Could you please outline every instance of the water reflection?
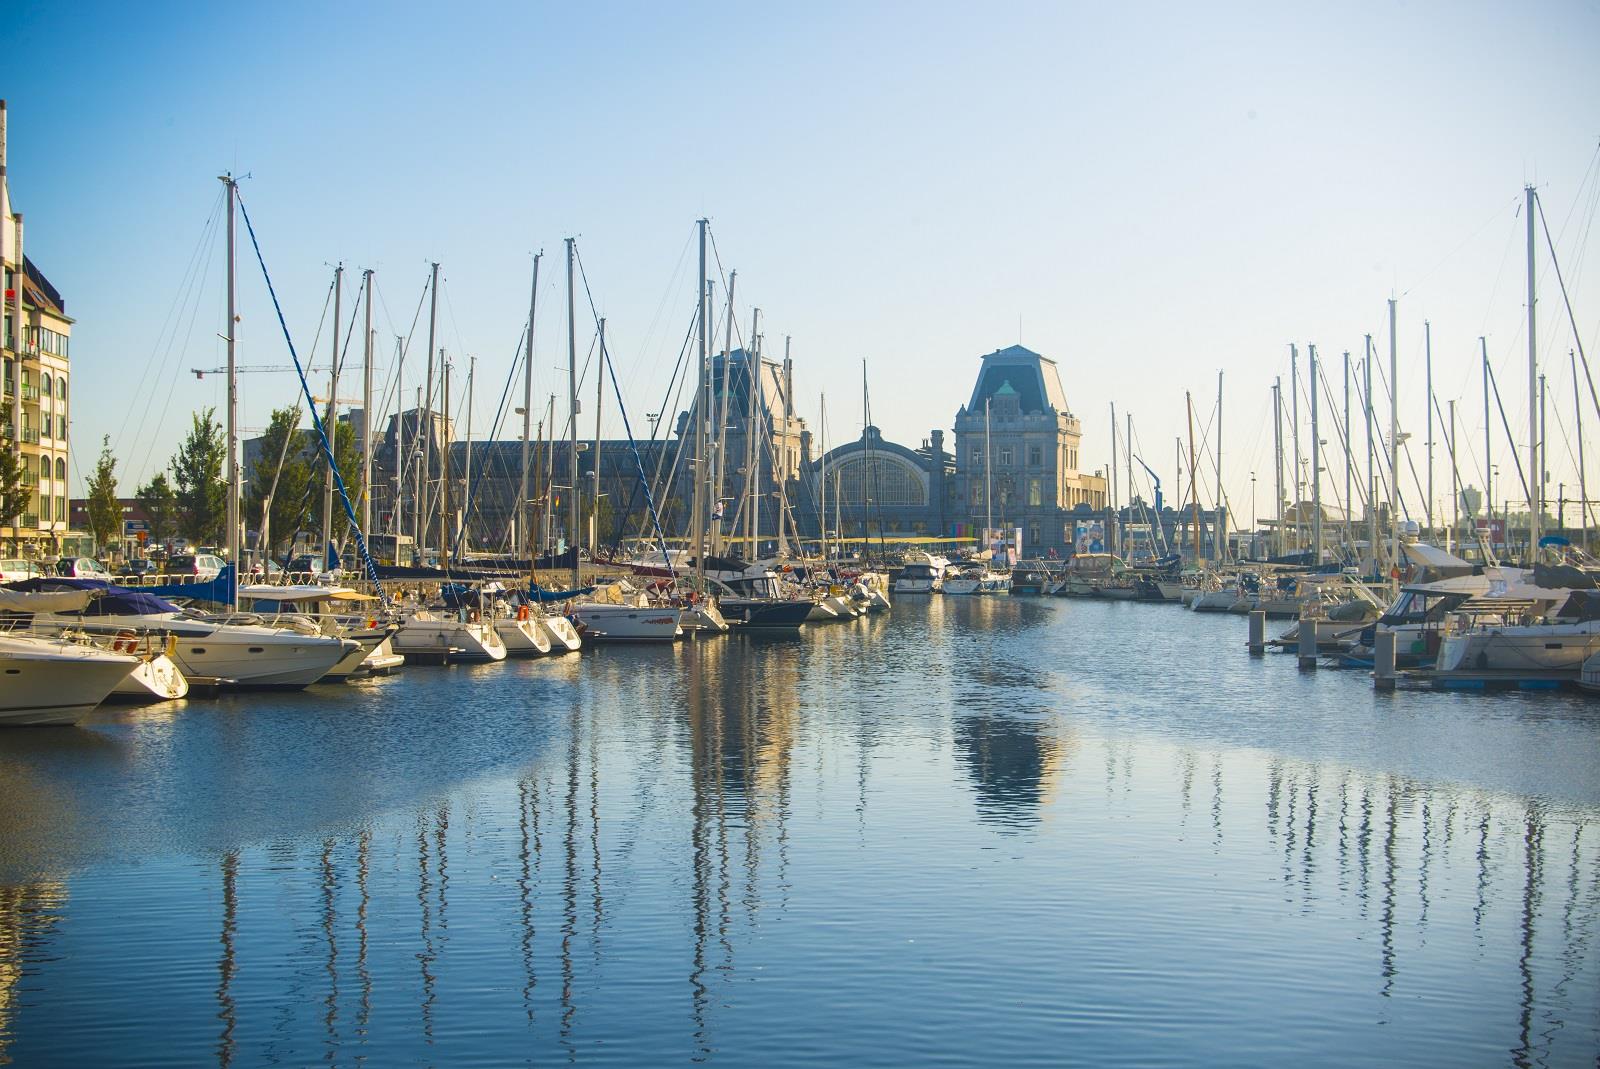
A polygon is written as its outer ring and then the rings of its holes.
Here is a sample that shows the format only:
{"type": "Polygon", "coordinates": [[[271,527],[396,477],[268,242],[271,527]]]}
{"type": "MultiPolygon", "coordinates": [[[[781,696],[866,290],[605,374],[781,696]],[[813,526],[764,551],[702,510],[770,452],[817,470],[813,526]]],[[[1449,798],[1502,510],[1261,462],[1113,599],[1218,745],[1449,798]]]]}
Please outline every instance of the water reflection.
{"type": "MultiPolygon", "coordinates": [[[[799,643],[724,639],[662,650],[610,651],[471,677],[504,689],[469,699],[484,721],[468,737],[505,740],[476,774],[459,752],[403,789],[363,774],[313,791],[359,820],[310,821],[292,804],[279,836],[252,836],[269,818],[223,792],[209,809],[171,788],[128,809],[186,823],[185,844],[228,843],[180,856],[149,848],[136,865],[104,861],[120,813],[83,789],[90,782],[123,799],[173,777],[190,789],[240,767],[248,784],[274,768],[291,791],[301,735],[346,753],[383,716],[404,736],[404,708],[340,718],[314,700],[253,719],[219,707],[55,750],[30,744],[0,750],[0,796],[19,800],[19,826],[48,837],[47,806],[94,815],[70,819],[65,876],[0,887],[0,1059],[92,1061],[95,1044],[132,1036],[176,1063],[537,1061],[562,1056],[627,1064],[720,1059],[738,1062],[1048,1061],[1072,1029],[1085,1060],[1104,1064],[1217,1058],[1219,1034],[1266,1030],[1287,1056],[1315,1057],[1325,1035],[1276,1021],[1338,1020],[1363,1038],[1381,1021],[1383,1056],[1400,1062],[1548,1064],[1589,1057],[1600,1028],[1600,858],[1593,806],[1366,768],[1319,753],[1150,736],[1090,704],[1064,701],[1054,644],[976,662],[1005,643],[974,620],[1057,638],[1052,606],[996,599],[970,608],[936,602],[906,621],[856,620],[799,643]],[[205,968],[202,1036],[155,1036],[128,991],[161,998],[183,1018],[189,954],[205,968]],[[95,1036],[73,1037],[72,1008],[93,997],[104,1020],[95,1036]],[[185,938],[197,909],[219,909],[198,950],[185,938]],[[983,978],[982,1010],[967,1013],[974,978],[983,978]],[[116,913],[144,917],[141,928],[119,929],[116,913]],[[1190,1048],[1160,1046],[1166,1026],[1190,1048]]],[[[0,826],[0,848],[37,869],[55,854],[0,826]]]]}

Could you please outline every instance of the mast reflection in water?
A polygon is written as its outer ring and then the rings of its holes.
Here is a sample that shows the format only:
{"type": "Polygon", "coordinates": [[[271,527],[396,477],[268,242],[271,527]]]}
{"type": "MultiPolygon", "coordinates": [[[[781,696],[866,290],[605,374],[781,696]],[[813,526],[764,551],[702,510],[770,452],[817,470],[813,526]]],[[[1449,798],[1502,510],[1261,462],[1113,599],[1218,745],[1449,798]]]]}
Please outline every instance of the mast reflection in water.
{"type": "Polygon", "coordinates": [[[1051,1064],[1216,1063],[1592,1065],[1600,1048],[1600,772],[1593,767],[1600,717],[1580,697],[1375,695],[1361,675],[1300,673],[1239,655],[1244,623],[1124,604],[933,598],[792,638],[739,637],[476,668],[417,669],[371,684],[101,715],[85,730],[0,737],[0,1059],[16,1064],[457,1063],[573,1059],[612,1064],[1051,1064]],[[1152,686],[1183,664],[1205,689],[1152,686]]]}

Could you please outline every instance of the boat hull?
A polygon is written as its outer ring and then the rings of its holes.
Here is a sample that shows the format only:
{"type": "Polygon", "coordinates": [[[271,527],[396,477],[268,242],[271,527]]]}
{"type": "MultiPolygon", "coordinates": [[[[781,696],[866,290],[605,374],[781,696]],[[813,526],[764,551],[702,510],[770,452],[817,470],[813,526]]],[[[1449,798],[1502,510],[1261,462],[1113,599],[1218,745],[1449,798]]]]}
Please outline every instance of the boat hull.
{"type": "Polygon", "coordinates": [[[450,663],[483,663],[505,660],[507,649],[492,625],[476,622],[466,622],[449,619],[414,618],[403,623],[391,640],[394,652],[405,657],[408,662],[445,664],[450,663]]]}
{"type": "Polygon", "coordinates": [[[512,655],[531,656],[551,653],[551,645],[548,635],[538,622],[530,618],[526,619],[502,618],[495,621],[494,627],[505,647],[508,656],[512,655]]]}
{"type": "Polygon", "coordinates": [[[581,603],[573,607],[572,615],[582,629],[581,634],[585,639],[601,642],[671,642],[682,636],[681,609],[670,607],[615,605],[607,603],[581,603]]]}
{"type": "Polygon", "coordinates": [[[72,726],[93,710],[141,663],[135,657],[40,640],[10,638],[0,641],[0,726],[72,726]]]}

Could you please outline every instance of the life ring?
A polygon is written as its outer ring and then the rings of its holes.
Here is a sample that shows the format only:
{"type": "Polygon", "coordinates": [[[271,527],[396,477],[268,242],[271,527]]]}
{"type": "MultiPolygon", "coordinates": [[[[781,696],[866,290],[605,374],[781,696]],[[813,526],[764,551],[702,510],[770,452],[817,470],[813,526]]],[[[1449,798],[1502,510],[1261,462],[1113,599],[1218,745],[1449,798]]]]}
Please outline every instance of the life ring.
{"type": "Polygon", "coordinates": [[[117,653],[132,654],[137,650],[137,636],[133,630],[124,629],[117,632],[112,642],[112,650],[117,653]]]}
{"type": "Polygon", "coordinates": [[[517,621],[527,621],[530,617],[530,611],[528,606],[525,604],[518,607],[517,616],[517,621]]]}

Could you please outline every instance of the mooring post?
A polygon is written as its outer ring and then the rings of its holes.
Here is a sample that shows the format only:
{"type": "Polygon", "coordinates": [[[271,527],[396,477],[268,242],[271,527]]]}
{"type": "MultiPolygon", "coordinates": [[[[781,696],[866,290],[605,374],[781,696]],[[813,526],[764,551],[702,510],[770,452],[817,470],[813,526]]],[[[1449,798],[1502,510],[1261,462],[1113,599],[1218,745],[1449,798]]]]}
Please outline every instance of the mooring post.
{"type": "Polygon", "coordinates": [[[1249,627],[1247,643],[1249,654],[1253,656],[1258,656],[1264,654],[1265,640],[1266,614],[1264,610],[1250,610],[1248,615],[1249,627]]]}
{"type": "Polygon", "coordinates": [[[1395,688],[1397,675],[1396,666],[1396,633],[1392,630],[1378,630],[1375,637],[1375,657],[1373,675],[1375,690],[1389,691],[1395,688]]]}
{"type": "Polygon", "coordinates": [[[1316,617],[1302,616],[1299,621],[1298,642],[1298,667],[1303,670],[1313,670],[1317,669],[1318,649],[1318,631],[1316,617]]]}

